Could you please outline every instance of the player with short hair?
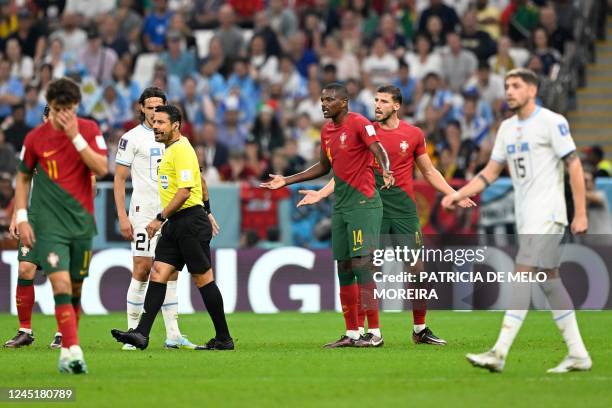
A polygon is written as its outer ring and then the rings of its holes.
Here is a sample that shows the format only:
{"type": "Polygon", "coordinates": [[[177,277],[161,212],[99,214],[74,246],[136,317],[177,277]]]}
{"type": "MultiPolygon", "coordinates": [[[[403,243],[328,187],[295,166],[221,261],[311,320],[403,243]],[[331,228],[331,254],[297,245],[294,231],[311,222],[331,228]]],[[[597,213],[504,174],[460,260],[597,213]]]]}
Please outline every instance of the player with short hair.
{"type": "Polygon", "coordinates": [[[272,189],[321,177],[333,169],[336,186],[336,197],[332,218],[332,240],[333,256],[337,264],[340,287],[340,299],[345,320],[346,332],[339,340],[326,344],[325,348],[354,347],[360,338],[358,317],[360,304],[369,316],[369,330],[378,346],[384,344],[378,321],[378,303],[374,296],[375,287],[371,261],[372,252],[377,247],[383,214],[382,202],[376,186],[371,164],[373,154],[382,170],[383,188],[388,188],[395,183],[387,154],[381,143],[374,127],[369,120],[361,115],[348,111],[348,91],[342,84],[333,83],[325,86],[321,94],[322,111],[325,118],[330,120],[324,126],[321,133],[321,149],[319,162],[303,172],[286,177],[271,174],[272,179],[260,186],[272,189]]]}
{"type": "MultiPolygon", "coordinates": [[[[569,175],[575,211],[571,226],[572,234],[584,234],[588,228],[583,170],[567,121],[564,117],[536,104],[538,77],[532,70],[521,68],[508,72],[505,77],[506,99],[509,107],[515,114],[500,125],[490,160],[486,166],[472,181],[455,193],[447,195],[442,202],[443,207],[451,208],[462,199],[478,194],[497,178],[508,164],[515,194],[515,213],[519,242],[519,251],[516,258],[516,271],[533,273],[544,270],[548,280],[540,285],[550,304],[553,317],[568,347],[568,354],[560,364],[547,372],[562,373],[575,370],[582,371],[591,369],[592,362],[581,337],[571,299],[559,277],[560,255],[560,244],[568,223],[564,190],[564,163],[569,175]]],[[[467,354],[468,361],[475,366],[498,372],[503,370],[508,352],[527,314],[530,305],[531,291],[529,285],[518,286],[512,297],[514,310],[507,310],[497,342],[490,351],[480,354],[467,354]]]]}
{"type": "MultiPolygon", "coordinates": [[[[4,343],[4,347],[9,348],[18,348],[24,346],[28,346],[34,342],[35,338],[33,334],[31,320],[33,307],[35,302],[34,280],[36,273],[40,268],[37,263],[34,253],[34,248],[30,248],[23,246],[19,241],[18,250],[18,277],[15,297],[17,309],[17,313],[20,324],[17,334],[12,338],[4,343]]],[[[16,211],[14,211],[9,228],[10,235],[15,239],[19,238],[16,222],[16,211]]],[[[61,347],[61,334],[58,330],[49,346],[53,349],[61,347]]],[[[49,112],[49,107],[47,104],[44,109],[42,119],[43,123],[47,123],[49,112]]],[[[36,183],[36,172],[34,172],[32,178],[31,189],[36,183]]],[[[30,211],[30,218],[34,217],[33,211],[30,211]]]]}
{"type": "Polygon", "coordinates": [[[126,332],[114,329],[110,332],[117,341],[129,344],[144,350],[148,345],[150,331],[156,316],[163,303],[169,278],[186,265],[192,279],[198,288],[216,331],[216,335],[203,346],[197,346],[196,350],[234,350],[234,345],[225,318],[222,294],[216,284],[211,266],[210,243],[215,222],[210,211],[210,206],[207,189],[203,183],[197,158],[195,151],[186,138],[180,134],[181,114],[177,107],[170,105],[156,107],[153,127],[156,141],[165,144],[165,151],[158,168],[158,188],[162,206],[162,210],[150,221],[146,228],[150,240],[161,229],[161,234],[155,250],[155,260],[151,271],[150,282],[145,296],[143,313],[137,327],[126,332]]]}
{"type": "Polygon", "coordinates": [[[52,284],[55,303],[55,313],[59,330],[62,334],[62,346],[60,350],[59,367],[60,372],[79,374],[88,372],[78,340],[78,322],[81,291],[83,280],[87,277],[92,254],[92,239],[96,232],[94,215],[92,175],[103,176],[108,172],[107,149],[103,136],[95,122],[77,117],[76,111],[81,99],[80,87],[70,79],[62,78],[51,82],[48,87],[46,97],[50,109],[48,122],[28,133],[23,146],[16,181],[15,205],[17,226],[22,244],[30,249],[36,245],[35,258],[52,284]],[[32,189],[30,208],[35,218],[28,219],[28,201],[33,170],[37,171],[36,188],[32,189]]]}
{"type": "MultiPolygon", "coordinates": [[[[396,183],[392,188],[379,190],[383,206],[383,217],[380,231],[382,235],[390,235],[394,245],[421,246],[422,236],[414,194],[413,177],[415,163],[424,176],[438,191],[447,194],[455,191],[433,165],[426,151],[424,134],[420,129],[401,120],[398,115],[402,102],[401,89],[391,85],[378,87],[375,97],[375,112],[376,120],[374,127],[382,145],[386,150],[393,165],[396,183]]],[[[413,341],[418,344],[446,345],[446,341],[435,336],[425,323],[427,306],[425,301],[413,301],[413,341]]],[[[319,191],[301,189],[298,193],[306,195],[298,204],[298,206],[313,204],[330,195],[334,192],[335,181],[333,179],[319,191]]],[[[362,336],[358,342],[358,346],[378,346],[378,341],[373,334],[364,332],[365,313],[361,312],[359,316],[359,329],[362,336]]],[[[379,166],[375,164],[376,187],[383,187],[384,181],[379,166]]],[[[422,260],[418,261],[412,269],[412,273],[424,270],[422,260]]],[[[475,205],[469,198],[460,203],[463,208],[475,205]]],[[[372,313],[367,315],[369,321],[372,313]]]]}
{"type": "MultiPolygon", "coordinates": [[[[132,277],[127,294],[127,310],[128,328],[135,328],[138,324],[143,308],[145,294],[159,233],[149,239],[145,228],[161,209],[157,181],[157,169],[164,151],[164,144],[156,141],[153,129],[153,123],[156,107],[166,105],[166,94],[158,87],[149,87],[144,90],[139,99],[141,114],[141,124],[126,132],[119,141],[115,160],[117,164],[114,179],[114,194],[121,235],[131,242],[133,261],[132,277]],[[133,189],[128,215],[125,209],[125,192],[126,180],[131,176],[133,189]]],[[[178,270],[169,279],[162,311],[166,332],[165,347],[171,349],[187,348],[193,350],[196,346],[181,334],[178,325],[178,309],[177,288],[178,270]]],[[[136,350],[131,344],[125,344],[122,350],[136,350]]]]}

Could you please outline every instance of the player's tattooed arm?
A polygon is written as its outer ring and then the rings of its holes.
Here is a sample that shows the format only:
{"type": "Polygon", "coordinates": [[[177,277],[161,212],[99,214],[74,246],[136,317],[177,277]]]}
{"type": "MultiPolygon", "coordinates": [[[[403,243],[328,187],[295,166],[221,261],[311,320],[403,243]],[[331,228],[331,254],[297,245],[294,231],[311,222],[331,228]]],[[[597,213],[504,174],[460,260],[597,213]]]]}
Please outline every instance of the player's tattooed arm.
{"type": "Polygon", "coordinates": [[[569,174],[569,179],[574,205],[574,217],[571,223],[571,230],[574,235],[587,233],[588,227],[588,222],[586,206],[586,189],[584,179],[584,174],[581,162],[576,152],[573,151],[562,158],[569,174]]]}
{"type": "Polygon", "coordinates": [[[382,188],[389,188],[394,185],[395,181],[391,169],[391,165],[386,151],[380,142],[375,142],[369,145],[370,151],[374,154],[375,158],[382,170],[385,184],[382,188]]]}
{"type": "Polygon", "coordinates": [[[270,174],[271,180],[260,184],[261,188],[277,189],[287,185],[307,181],[318,178],[329,173],[332,167],[328,157],[321,148],[320,155],[320,161],[302,172],[286,177],[279,175],[270,174]]]}

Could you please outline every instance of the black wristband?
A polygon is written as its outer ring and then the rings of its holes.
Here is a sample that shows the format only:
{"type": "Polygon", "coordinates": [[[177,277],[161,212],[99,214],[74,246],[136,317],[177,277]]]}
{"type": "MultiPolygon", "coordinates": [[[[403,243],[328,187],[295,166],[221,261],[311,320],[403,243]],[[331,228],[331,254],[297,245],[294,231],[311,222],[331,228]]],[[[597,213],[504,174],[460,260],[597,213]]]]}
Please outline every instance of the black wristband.
{"type": "Polygon", "coordinates": [[[207,200],[203,202],[204,206],[204,208],[207,214],[211,214],[211,211],[210,202],[211,201],[207,200]]]}
{"type": "Polygon", "coordinates": [[[481,179],[485,185],[485,188],[488,188],[490,186],[490,182],[487,180],[485,176],[480,173],[476,176],[481,179]]]}
{"type": "Polygon", "coordinates": [[[161,222],[165,222],[166,220],[167,219],[163,217],[161,213],[161,212],[156,215],[156,220],[157,220],[161,222]]]}

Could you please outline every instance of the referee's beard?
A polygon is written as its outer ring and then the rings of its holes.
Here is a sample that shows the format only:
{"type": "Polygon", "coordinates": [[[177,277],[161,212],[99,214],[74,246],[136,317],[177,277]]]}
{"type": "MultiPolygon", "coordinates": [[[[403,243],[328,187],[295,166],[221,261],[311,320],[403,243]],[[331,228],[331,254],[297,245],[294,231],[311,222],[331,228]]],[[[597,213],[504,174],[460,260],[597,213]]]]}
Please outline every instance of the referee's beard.
{"type": "Polygon", "coordinates": [[[162,131],[154,130],[154,135],[156,142],[159,142],[165,144],[166,146],[175,141],[181,136],[180,131],[178,131],[170,130],[166,132],[162,131]]]}

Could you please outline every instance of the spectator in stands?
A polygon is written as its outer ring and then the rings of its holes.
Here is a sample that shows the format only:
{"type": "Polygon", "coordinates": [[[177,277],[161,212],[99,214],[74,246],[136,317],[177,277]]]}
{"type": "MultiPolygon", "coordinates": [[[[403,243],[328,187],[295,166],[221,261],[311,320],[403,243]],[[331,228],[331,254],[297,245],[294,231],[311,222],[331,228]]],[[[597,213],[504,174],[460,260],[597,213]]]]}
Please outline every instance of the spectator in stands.
{"type": "Polygon", "coordinates": [[[284,146],[285,140],[284,133],[274,113],[274,110],[268,104],[264,104],[256,118],[253,126],[252,135],[249,140],[257,143],[260,151],[264,157],[268,157],[273,149],[284,146]]]}
{"type": "Polygon", "coordinates": [[[373,86],[378,87],[389,83],[389,79],[394,77],[397,75],[398,67],[398,58],[388,50],[383,38],[379,37],[374,40],[369,56],[362,62],[362,72],[367,75],[373,86]]]}
{"type": "Polygon", "coordinates": [[[112,81],[108,81],[101,89],[90,113],[98,122],[103,132],[110,129],[116,128],[120,128],[125,121],[129,120],[131,115],[130,106],[121,96],[117,91],[112,81]]]}
{"type": "Polygon", "coordinates": [[[292,100],[296,98],[300,98],[306,96],[308,92],[306,80],[300,75],[290,56],[284,55],[280,57],[279,71],[275,78],[274,83],[282,84],[283,97],[292,100]]]}
{"type": "Polygon", "coordinates": [[[112,71],[114,66],[119,59],[115,51],[103,45],[98,29],[92,25],[87,32],[87,44],[80,54],[80,60],[85,66],[89,75],[96,79],[99,84],[101,84],[112,80],[112,71]]]}
{"type": "Polygon", "coordinates": [[[18,29],[15,33],[11,34],[9,38],[14,38],[18,40],[23,54],[32,58],[35,64],[40,63],[41,60],[44,54],[44,50],[47,42],[46,39],[47,32],[46,27],[46,23],[43,21],[35,24],[35,21],[31,11],[27,8],[22,8],[17,11],[18,23],[18,29]]]}
{"type": "Polygon", "coordinates": [[[510,54],[510,50],[512,46],[512,43],[509,37],[503,35],[498,42],[497,51],[496,55],[490,57],[488,61],[490,66],[493,73],[505,77],[506,73],[513,69],[517,67],[517,65],[513,58],[510,54]]]}
{"type": "Polygon", "coordinates": [[[258,103],[261,96],[261,90],[259,85],[250,75],[249,60],[243,56],[235,59],[233,66],[233,70],[232,74],[228,79],[226,85],[226,93],[239,92],[241,104],[247,109],[243,111],[243,120],[250,123],[254,120],[258,103]]]}
{"type": "Polygon", "coordinates": [[[558,71],[562,57],[560,53],[556,49],[549,47],[548,40],[548,35],[546,31],[543,27],[537,27],[532,34],[533,40],[532,49],[533,53],[539,56],[543,66],[542,70],[544,74],[552,78],[558,71]]]}
{"type": "Polygon", "coordinates": [[[488,0],[477,0],[476,3],[477,18],[478,24],[478,29],[487,32],[494,40],[498,40],[501,34],[500,17],[501,19],[501,10],[497,7],[490,5],[488,0]]]}
{"type": "Polygon", "coordinates": [[[170,74],[175,76],[182,80],[187,77],[194,74],[196,70],[195,56],[191,50],[185,49],[182,46],[183,38],[181,33],[177,31],[169,31],[166,36],[167,44],[167,51],[162,52],[159,58],[164,62],[170,74]]]}
{"type": "Polygon", "coordinates": [[[295,174],[302,171],[306,168],[306,160],[299,154],[297,140],[290,138],[286,140],[284,148],[285,152],[288,162],[288,168],[289,174],[295,174]]]}
{"type": "Polygon", "coordinates": [[[193,17],[189,25],[195,29],[215,29],[218,25],[218,14],[220,7],[226,2],[222,0],[194,0],[193,17]]]}
{"type": "Polygon", "coordinates": [[[417,83],[416,79],[412,77],[409,65],[403,60],[399,58],[399,66],[397,78],[393,79],[393,85],[399,88],[401,92],[403,102],[402,103],[402,113],[399,117],[406,116],[411,116],[414,111],[415,96],[417,87],[417,83]]]}
{"type": "Polygon", "coordinates": [[[610,215],[610,210],[606,192],[596,189],[595,182],[595,176],[587,170],[584,174],[588,215],[589,225],[588,234],[600,234],[600,237],[594,237],[592,244],[603,244],[602,239],[606,244],[610,244],[612,229],[612,221],[610,215]]]}
{"type": "Polygon", "coordinates": [[[168,8],[167,4],[167,0],[154,0],[154,5],[153,12],[146,16],[143,26],[142,34],[144,49],[147,52],[161,52],[164,48],[166,38],[166,34],[169,26],[170,19],[173,14],[168,8]]]}
{"type": "Polygon", "coordinates": [[[306,49],[312,49],[316,54],[320,54],[320,50],[322,46],[322,33],[324,29],[322,25],[318,15],[315,13],[308,13],[304,18],[304,22],[303,24],[306,43],[305,44],[306,49]]]}
{"type": "Polygon", "coordinates": [[[161,80],[164,87],[162,88],[166,93],[167,97],[169,101],[176,101],[180,99],[181,85],[181,80],[176,76],[169,73],[166,65],[163,61],[158,59],[154,64],[154,68],[153,77],[151,83],[154,84],[157,80],[161,80]]]}
{"type": "Polygon", "coordinates": [[[262,176],[262,180],[266,180],[269,179],[269,174],[276,174],[286,176],[288,176],[295,173],[290,173],[291,169],[289,167],[289,161],[284,149],[285,148],[277,148],[272,151],[269,162],[268,168],[263,172],[262,176]]]}
{"type": "Polygon", "coordinates": [[[10,3],[12,3],[8,0],[4,0],[0,2],[0,43],[4,43],[11,35],[17,32],[18,28],[18,19],[14,9],[10,3]]]}
{"type": "Polygon", "coordinates": [[[273,55],[269,55],[266,48],[265,37],[261,34],[255,34],[251,40],[248,49],[248,56],[251,68],[250,75],[253,80],[257,82],[261,81],[270,82],[278,70],[278,58],[273,55]]]}
{"type": "Polygon", "coordinates": [[[194,147],[202,175],[206,181],[207,185],[218,184],[221,182],[221,177],[216,167],[212,166],[207,166],[205,157],[206,151],[205,147],[201,145],[197,145],[194,147]]]}
{"type": "Polygon", "coordinates": [[[537,26],[539,18],[539,10],[530,0],[511,0],[510,3],[503,12],[500,19],[504,33],[508,35],[515,43],[528,41],[530,36],[530,32],[537,26]]]}
{"type": "Polygon", "coordinates": [[[42,119],[44,111],[46,104],[40,101],[38,95],[38,89],[34,86],[30,85],[26,87],[25,94],[25,122],[28,127],[33,128],[37,126],[42,123],[42,119]]]}
{"type": "Polygon", "coordinates": [[[461,136],[462,140],[471,140],[477,146],[481,144],[486,137],[488,137],[490,129],[490,123],[484,118],[478,114],[477,105],[478,107],[478,96],[474,95],[466,95],[464,98],[463,107],[458,119],[461,126],[461,136]]]}
{"type": "Polygon", "coordinates": [[[360,78],[360,72],[359,63],[355,55],[347,52],[342,48],[342,43],[340,39],[333,35],[331,35],[325,38],[320,63],[322,67],[332,63],[336,67],[337,79],[343,82],[351,78],[356,79],[360,78]]]}
{"type": "Polygon", "coordinates": [[[23,85],[19,79],[11,75],[11,62],[5,59],[0,59],[0,124],[8,116],[11,114],[11,106],[19,103],[23,97],[24,93],[23,85]]]}
{"type": "Polygon", "coordinates": [[[416,13],[414,9],[414,2],[411,0],[399,0],[390,8],[390,12],[399,25],[399,31],[403,34],[407,44],[412,41],[415,29],[415,17],[416,13]]]}
{"type": "Polygon", "coordinates": [[[583,150],[586,155],[585,160],[586,164],[590,167],[590,170],[593,174],[595,178],[606,177],[612,177],[612,163],[608,160],[604,160],[604,152],[601,146],[597,145],[593,145],[588,147],[583,150]]]}
{"type": "Polygon", "coordinates": [[[88,21],[93,20],[100,15],[110,12],[115,6],[116,0],[98,0],[94,1],[82,0],[66,0],[66,5],[64,11],[66,13],[72,13],[83,16],[88,21]]]}
{"type": "MultiPolygon", "coordinates": [[[[50,64],[44,63],[39,68],[36,76],[32,82],[32,85],[36,86],[39,92],[39,100],[44,103],[46,103],[46,91],[49,84],[53,79],[53,68],[50,64]]],[[[1,62],[0,65],[1,68],[1,62]]]]}
{"type": "Polygon", "coordinates": [[[353,79],[349,79],[346,83],[347,90],[349,99],[349,111],[357,113],[362,115],[368,117],[370,113],[370,109],[364,102],[359,99],[359,94],[362,87],[359,80],[353,79]]]}
{"type": "Polygon", "coordinates": [[[52,74],[53,78],[60,78],[66,75],[66,57],[62,40],[59,38],[55,38],[50,41],[50,45],[47,54],[44,56],[43,61],[46,64],[50,64],[53,68],[53,72],[52,74]]]}
{"type": "MultiPolygon", "coordinates": [[[[182,94],[181,103],[184,107],[185,113],[192,125],[197,129],[201,128],[206,120],[206,116],[205,113],[207,109],[205,106],[205,99],[208,102],[209,110],[214,110],[212,101],[207,93],[197,94],[197,82],[192,76],[186,76],[182,82],[182,94]]],[[[209,111],[209,119],[214,118],[214,112],[209,111]]]]}
{"type": "Polygon", "coordinates": [[[16,174],[17,165],[16,152],[14,147],[11,143],[7,143],[4,131],[0,127],[0,172],[7,172],[12,174],[16,174]]]}
{"type": "Polygon", "coordinates": [[[134,53],[134,54],[140,51],[140,43],[139,39],[143,26],[143,18],[132,8],[133,0],[119,0],[116,9],[112,11],[111,15],[118,25],[118,35],[119,37],[127,40],[130,46],[130,52],[134,53]]]}
{"type": "Polygon", "coordinates": [[[283,0],[270,0],[266,12],[268,20],[272,29],[282,38],[289,38],[298,30],[298,22],[295,14],[293,10],[285,5],[283,0]]]}
{"type": "Polygon", "coordinates": [[[236,15],[236,21],[238,25],[242,28],[253,29],[253,22],[255,13],[264,9],[264,0],[229,0],[228,2],[233,8],[236,15]]]}
{"type": "Polygon", "coordinates": [[[230,94],[224,101],[222,112],[223,118],[218,130],[219,140],[226,144],[230,150],[238,150],[242,151],[248,136],[247,128],[241,124],[240,111],[240,98],[234,94],[230,94]]]}
{"type": "Polygon", "coordinates": [[[445,127],[447,117],[451,110],[453,94],[443,86],[443,82],[440,76],[436,73],[430,71],[425,77],[423,81],[424,87],[424,91],[417,103],[415,114],[415,120],[418,122],[427,122],[431,125],[426,117],[427,109],[430,108],[433,110],[433,122],[435,122],[435,127],[445,127]]]}
{"type": "MultiPolygon", "coordinates": [[[[385,13],[380,18],[378,25],[379,25],[378,32],[375,38],[381,38],[384,42],[387,48],[392,51],[395,56],[399,57],[405,54],[407,43],[405,36],[398,31],[397,23],[394,17],[390,13],[385,13]]],[[[367,29],[363,31],[368,35],[367,29]]]]}
{"type": "Polygon", "coordinates": [[[215,32],[215,37],[219,39],[222,48],[227,58],[233,59],[240,56],[245,44],[243,34],[240,28],[235,23],[235,18],[236,18],[234,10],[230,4],[225,4],[220,7],[218,15],[219,23],[219,27],[215,32]]]}
{"type": "Polygon", "coordinates": [[[459,92],[470,77],[473,75],[477,68],[478,62],[473,52],[463,49],[460,36],[455,32],[448,32],[447,39],[448,46],[441,53],[443,78],[447,83],[450,89],[454,92],[459,92]]]}
{"type": "Polygon", "coordinates": [[[23,84],[27,85],[33,76],[34,72],[34,64],[31,57],[22,54],[21,46],[16,38],[10,38],[6,43],[6,47],[5,51],[7,59],[11,62],[11,76],[12,76],[20,80],[23,84]]]}
{"type": "Polygon", "coordinates": [[[198,143],[203,144],[205,151],[206,166],[209,167],[213,166],[219,169],[228,162],[229,151],[226,145],[218,140],[217,133],[217,126],[212,122],[206,122],[202,127],[201,131],[197,132],[198,136],[198,143]]]}
{"type": "Polygon", "coordinates": [[[550,102],[554,102],[549,99],[552,97],[553,87],[553,82],[549,76],[544,72],[544,65],[541,59],[538,55],[531,55],[526,66],[529,70],[530,69],[536,73],[538,77],[538,90],[536,99],[537,103],[546,107],[547,107],[550,102]]]}
{"type": "MultiPolygon", "coordinates": [[[[359,23],[359,18],[355,12],[349,8],[343,11],[341,19],[337,22],[340,24],[339,33],[339,38],[342,38],[345,51],[355,55],[358,55],[363,45],[364,41],[359,23]]],[[[328,33],[330,29],[329,24],[327,27],[328,33]]]]}
{"type": "MultiPolygon", "coordinates": [[[[438,16],[432,15],[427,22],[426,31],[430,37],[432,41],[432,50],[437,51],[446,45],[446,38],[445,34],[443,30],[443,26],[442,22],[438,16]]],[[[450,33],[455,31],[451,31],[450,33]]]]}
{"type": "Polygon", "coordinates": [[[461,141],[462,134],[461,133],[461,124],[456,120],[449,120],[444,131],[444,135],[443,142],[438,146],[442,147],[446,147],[450,149],[451,156],[453,157],[453,161],[455,160],[459,152],[461,141]]]}
{"type": "Polygon", "coordinates": [[[5,131],[6,142],[12,144],[16,151],[21,151],[24,140],[28,132],[32,129],[25,123],[25,105],[21,102],[13,106],[13,111],[11,116],[4,120],[2,127],[5,131]]]}
{"type": "Polygon", "coordinates": [[[245,166],[250,169],[254,175],[254,177],[258,179],[264,175],[264,171],[268,168],[268,160],[266,159],[270,157],[270,152],[267,153],[266,157],[263,155],[258,143],[251,138],[245,143],[245,166]]]}
{"type": "Polygon", "coordinates": [[[231,73],[232,65],[232,61],[228,58],[226,58],[226,55],[221,43],[220,38],[216,37],[212,37],[209,43],[208,54],[205,58],[203,62],[209,64],[213,64],[214,70],[220,74],[225,78],[231,73]]]}
{"type": "Polygon", "coordinates": [[[121,36],[119,29],[119,23],[109,14],[101,16],[100,31],[100,35],[102,39],[102,44],[106,47],[113,50],[119,58],[122,58],[125,54],[130,52],[130,45],[126,37],[121,36]]]}
{"type": "Polygon", "coordinates": [[[288,40],[288,53],[291,57],[293,62],[295,65],[297,70],[302,77],[308,78],[308,67],[309,65],[318,63],[318,58],[314,50],[306,47],[306,40],[304,32],[300,31],[296,31],[288,40]]]}
{"type": "MultiPolygon", "coordinates": [[[[315,144],[320,138],[320,132],[313,126],[309,114],[304,113],[297,116],[295,120],[295,125],[291,129],[291,138],[296,141],[298,154],[306,160],[310,161],[314,159],[313,150],[315,144]]],[[[354,111],[350,108],[349,106],[349,111],[354,111]]]]}
{"type": "Polygon", "coordinates": [[[322,70],[321,83],[324,84],[339,82],[340,82],[337,75],[337,70],[336,65],[330,64],[328,64],[323,66],[322,70]]]}
{"type": "Polygon", "coordinates": [[[561,54],[565,54],[565,45],[569,42],[573,41],[573,36],[571,32],[565,28],[559,26],[555,9],[551,6],[541,8],[540,13],[540,23],[546,31],[548,35],[548,42],[551,47],[555,49],[561,54]]]}
{"type": "Polygon", "coordinates": [[[415,43],[416,52],[408,52],[405,56],[405,62],[409,65],[413,77],[418,81],[424,78],[429,73],[434,73],[441,76],[442,70],[442,64],[441,59],[438,53],[432,52],[432,45],[431,40],[427,34],[421,33],[416,35],[415,43]]]}
{"type": "Polygon", "coordinates": [[[228,163],[222,166],[219,171],[222,180],[227,182],[250,181],[257,179],[257,175],[251,168],[246,165],[246,157],[244,152],[241,148],[240,150],[230,150],[228,163]]]}
{"type": "Polygon", "coordinates": [[[11,173],[0,173],[0,239],[5,234],[10,224],[14,206],[14,195],[15,191],[13,185],[13,177],[11,173]]]}
{"type": "Polygon", "coordinates": [[[205,61],[200,64],[200,74],[195,76],[197,84],[197,92],[200,94],[208,94],[212,99],[212,101],[218,101],[223,98],[226,87],[225,80],[221,74],[215,70],[216,64],[212,61],[205,61]]]}
{"type": "Polygon", "coordinates": [[[280,57],[282,50],[278,35],[270,26],[266,11],[261,11],[255,14],[255,18],[254,35],[259,35],[263,37],[266,45],[266,55],[273,55],[277,57],[280,57]]]}
{"type": "Polygon", "coordinates": [[[197,42],[192,30],[187,24],[185,20],[183,13],[178,12],[174,13],[170,20],[169,27],[169,31],[175,31],[180,33],[182,37],[183,41],[182,45],[185,49],[190,50],[197,57],[197,42]]]}
{"type": "Polygon", "coordinates": [[[49,39],[59,38],[62,42],[65,50],[75,51],[80,50],[87,40],[87,33],[79,27],[79,18],[77,15],[69,13],[64,13],[62,16],[62,28],[55,31],[50,35],[49,39]]]}
{"type": "Polygon", "coordinates": [[[459,179],[463,179],[463,174],[457,167],[456,159],[453,155],[450,148],[444,145],[437,153],[438,159],[437,168],[446,180],[459,179]]]}
{"type": "Polygon", "coordinates": [[[296,111],[297,115],[304,113],[308,114],[313,124],[317,127],[321,127],[325,119],[322,112],[320,99],[321,95],[321,87],[317,80],[310,80],[308,83],[308,97],[301,101],[298,105],[296,111]]]}
{"type": "Polygon", "coordinates": [[[430,0],[430,7],[423,10],[420,17],[418,27],[420,32],[424,32],[426,29],[427,22],[432,15],[438,16],[443,23],[443,29],[445,34],[451,31],[454,31],[459,23],[459,19],[456,12],[453,8],[446,5],[440,0],[430,0]]]}
{"type": "Polygon", "coordinates": [[[462,22],[461,41],[464,48],[474,53],[479,61],[486,60],[496,53],[496,43],[487,32],[478,29],[478,25],[477,14],[475,10],[469,10],[465,15],[462,22]]]}
{"type": "Polygon", "coordinates": [[[491,68],[487,62],[481,61],[478,66],[477,72],[468,81],[465,86],[465,90],[469,92],[476,91],[480,98],[488,103],[496,115],[501,111],[501,106],[505,97],[505,89],[504,80],[501,76],[491,72],[491,68]]]}
{"type": "Polygon", "coordinates": [[[119,95],[124,101],[124,105],[130,107],[137,99],[138,101],[141,92],[139,84],[134,79],[130,78],[130,74],[125,64],[120,60],[114,66],[112,74],[112,78],[115,88],[119,95]]]}

